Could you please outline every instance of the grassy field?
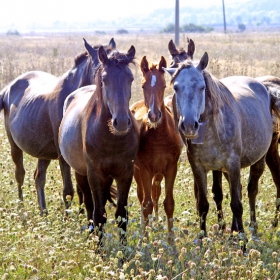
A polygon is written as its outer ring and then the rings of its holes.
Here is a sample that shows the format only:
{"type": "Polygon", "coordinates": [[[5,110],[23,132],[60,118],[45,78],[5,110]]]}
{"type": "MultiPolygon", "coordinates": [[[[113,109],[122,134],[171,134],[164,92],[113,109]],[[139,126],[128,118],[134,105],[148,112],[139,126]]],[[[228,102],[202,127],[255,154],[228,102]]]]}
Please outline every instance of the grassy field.
{"type": "MultiPolygon", "coordinates": [[[[46,196],[49,215],[40,217],[33,177],[36,160],[26,155],[24,159],[26,174],[23,190],[24,202],[18,200],[17,188],[14,175],[14,165],[11,159],[9,146],[1,116],[0,124],[0,279],[164,279],[280,279],[280,227],[274,228],[270,225],[274,217],[276,197],[276,189],[267,167],[260,181],[259,194],[257,198],[257,216],[259,231],[259,239],[252,238],[250,234],[249,221],[249,206],[246,187],[248,175],[248,169],[243,170],[242,175],[244,218],[245,229],[248,239],[247,250],[245,254],[240,250],[240,244],[230,241],[231,210],[228,184],[224,181],[224,214],[227,227],[223,234],[218,230],[216,209],[211,190],[211,176],[209,172],[208,192],[210,207],[207,221],[208,235],[201,243],[197,238],[200,232],[193,190],[193,178],[184,149],[178,165],[179,167],[175,187],[175,202],[174,229],[177,254],[167,243],[167,225],[162,203],[164,197],[163,192],[160,205],[159,221],[150,218],[149,239],[143,237],[140,227],[140,206],[137,198],[135,181],[132,185],[129,200],[128,244],[124,251],[118,239],[118,229],[115,225],[113,206],[107,205],[108,219],[103,257],[95,254],[97,240],[94,235],[88,236],[88,230],[83,230],[87,224],[86,217],[78,213],[79,207],[76,195],[67,216],[62,199],[62,184],[58,162],[53,161],[48,170],[46,186],[46,196]],[[125,260],[124,265],[120,268],[119,261],[121,257],[125,260]]],[[[131,45],[135,45],[138,62],[145,54],[149,61],[159,61],[161,54],[170,62],[167,45],[172,36],[155,34],[145,35],[108,35],[98,36],[86,34],[69,34],[40,37],[14,37],[0,36],[0,83],[1,89],[10,81],[22,73],[31,70],[42,70],[59,76],[72,67],[75,56],[84,50],[82,37],[85,37],[90,44],[107,43],[114,36],[118,49],[127,51],[131,45]]],[[[195,34],[191,36],[196,45],[195,59],[199,59],[206,50],[210,58],[208,70],[218,78],[233,75],[245,75],[254,76],[271,75],[280,76],[280,35],[272,33],[245,33],[243,34],[195,34]]],[[[132,102],[141,99],[141,71],[137,65],[132,67],[134,75],[132,102]]],[[[187,47],[187,35],[181,34],[181,46],[187,47]]],[[[171,93],[171,87],[168,85],[166,92],[171,93]]]]}

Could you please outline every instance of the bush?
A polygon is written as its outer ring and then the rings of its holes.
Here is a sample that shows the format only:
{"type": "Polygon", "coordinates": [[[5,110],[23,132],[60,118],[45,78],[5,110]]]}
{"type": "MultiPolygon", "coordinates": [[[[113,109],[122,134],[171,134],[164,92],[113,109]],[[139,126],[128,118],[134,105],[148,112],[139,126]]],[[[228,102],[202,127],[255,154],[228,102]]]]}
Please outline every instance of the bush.
{"type": "Polygon", "coordinates": [[[242,23],[239,23],[238,25],[238,29],[241,33],[242,32],[246,30],[246,25],[242,23]]]}
{"type": "Polygon", "coordinates": [[[13,29],[15,30],[11,29],[7,31],[6,35],[19,36],[20,34],[17,30],[13,29]]]}
{"type": "MultiPolygon", "coordinates": [[[[191,24],[186,24],[181,27],[180,30],[182,32],[186,32],[190,33],[194,32],[203,33],[210,32],[214,30],[214,28],[210,27],[205,27],[197,25],[190,23],[191,24]]],[[[175,31],[175,25],[171,23],[164,28],[159,32],[162,33],[174,33],[175,31]]]]}
{"type": "Polygon", "coordinates": [[[182,26],[181,31],[191,33],[193,32],[204,33],[210,32],[214,30],[214,28],[210,27],[205,27],[198,25],[194,25],[196,24],[188,23],[190,24],[186,24],[182,26]]]}
{"type": "Polygon", "coordinates": [[[161,30],[160,29],[160,33],[174,33],[175,31],[175,25],[171,23],[169,23],[166,27],[161,30]]]}
{"type": "Polygon", "coordinates": [[[128,31],[125,29],[119,29],[118,31],[117,29],[117,34],[128,34],[128,31]]]}
{"type": "Polygon", "coordinates": [[[97,31],[94,32],[99,35],[103,35],[107,33],[105,31],[101,31],[97,30],[97,31]]]}

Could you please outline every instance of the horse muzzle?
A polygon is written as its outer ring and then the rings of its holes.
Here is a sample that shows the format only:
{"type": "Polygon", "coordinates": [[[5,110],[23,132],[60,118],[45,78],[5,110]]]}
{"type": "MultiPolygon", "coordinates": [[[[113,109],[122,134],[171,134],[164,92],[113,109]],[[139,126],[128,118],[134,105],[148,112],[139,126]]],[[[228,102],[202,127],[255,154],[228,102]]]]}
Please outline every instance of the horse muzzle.
{"type": "Polygon", "coordinates": [[[183,121],[179,124],[179,128],[185,137],[189,139],[195,139],[198,135],[199,128],[200,126],[198,122],[196,121],[195,121],[191,124],[187,124],[183,121]]]}
{"type": "Polygon", "coordinates": [[[151,125],[156,126],[157,126],[157,124],[161,121],[162,115],[162,114],[160,110],[156,112],[155,112],[151,110],[149,110],[148,113],[148,118],[151,125]]]}
{"type": "Polygon", "coordinates": [[[127,133],[130,129],[132,125],[132,121],[130,117],[128,115],[127,117],[123,117],[115,118],[111,120],[112,124],[111,129],[110,129],[113,134],[118,135],[123,135],[127,133]]]}

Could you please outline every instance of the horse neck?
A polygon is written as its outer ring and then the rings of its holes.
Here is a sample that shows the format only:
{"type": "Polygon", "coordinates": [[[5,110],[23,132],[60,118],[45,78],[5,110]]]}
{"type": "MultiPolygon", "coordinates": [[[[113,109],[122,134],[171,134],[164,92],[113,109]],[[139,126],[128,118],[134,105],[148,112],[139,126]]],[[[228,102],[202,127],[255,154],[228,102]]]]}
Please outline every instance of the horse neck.
{"type": "Polygon", "coordinates": [[[79,65],[74,67],[65,73],[61,78],[61,82],[62,90],[64,90],[65,94],[68,95],[72,92],[81,87],[89,85],[93,83],[90,76],[90,67],[88,59],[85,59],[84,61],[79,64],[79,65]]]}

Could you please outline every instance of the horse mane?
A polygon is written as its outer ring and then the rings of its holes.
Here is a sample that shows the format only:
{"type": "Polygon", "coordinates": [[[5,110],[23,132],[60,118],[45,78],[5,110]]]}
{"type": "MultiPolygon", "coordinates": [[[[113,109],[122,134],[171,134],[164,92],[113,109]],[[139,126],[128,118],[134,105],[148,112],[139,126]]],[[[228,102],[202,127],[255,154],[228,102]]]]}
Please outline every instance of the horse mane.
{"type": "Polygon", "coordinates": [[[184,48],[183,47],[179,47],[178,51],[180,55],[181,54],[186,52],[184,48]]]}
{"type": "Polygon", "coordinates": [[[116,50],[114,50],[108,55],[109,63],[109,64],[120,65],[126,65],[131,64],[129,63],[135,64],[135,60],[133,59],[131,60],[127,55],[127,54],[122,53],[116,50]]]}
{"type": "Polygon", "coordinates": [[[206,95],[207,97],[210,101],[212,105],[213,114],[214,122],[215,124],[217,129],[224,126],[223,114],[221,114],[221,110],[225,105],[229,106],[232,110],[233,114],[237,114],[237,108],[234,106],[235,102],[231,102],[236,99],[228,88],[221,82],[215,77],[206,70],[203,70],[203,75],[205,80],[206,86],[206,95]]]}
{"type": "Polygon", "coordinates": [[[74,66],[72,67],[76,67],[86,59],[88,58],[88,52],[86,51],[84,52],[83,52],[77,55],[74,60],[74,66]]]}
{"type": "MultiPolygon", "coordinates": [[[[206,70],[204,69],[202,73],[206,84],[206,97],[210,102],[212,106],[213,116],[215,125],[218,131],[224,125],[223,114],[221,114],[221,110],[225,105],[225,104],[231,108],[234,114],[237,114],[237,108],[233,105],[236,102],[232,102],[235,98],[228,88],[221,82],[215,77],[206,70]]],[[[193,67],[195,67],[194,62],[190,59],[188,59],[183,62],[179,64],[179,66],[173,75],[171,81],[172,84],[177,76],[178,76],[182,69],[193,67]]]]}

